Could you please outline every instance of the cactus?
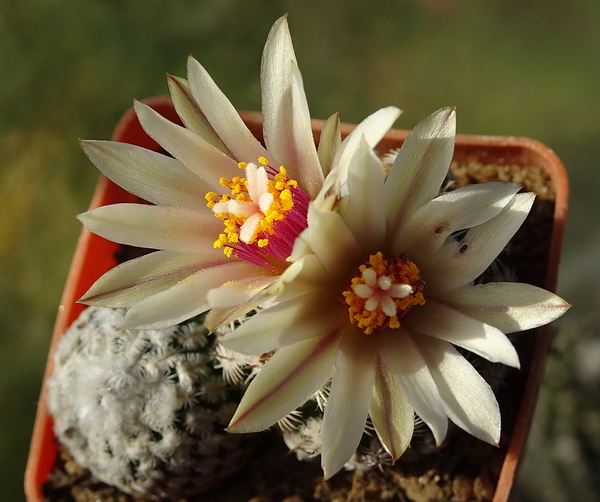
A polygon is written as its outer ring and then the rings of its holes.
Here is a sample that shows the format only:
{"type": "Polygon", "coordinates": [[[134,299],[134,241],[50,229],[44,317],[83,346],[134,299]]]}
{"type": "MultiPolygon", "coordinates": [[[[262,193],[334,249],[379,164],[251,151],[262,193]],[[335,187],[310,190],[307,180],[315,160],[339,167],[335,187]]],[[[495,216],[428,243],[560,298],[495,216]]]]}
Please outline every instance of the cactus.
{"type": "Polygon", "coordinates": [[[217,343],[219,334],[208,334],[201,317],[178,326],[160,330],[119,330],[125,310],[91,307],[85,310],[60,341],[55,355],[53,375],[49,382],[49,408],[54,416],[56,436],[69,450],[76,461],[99,479],[128,493],[139,492],[152,499],[172,499],[193,495],[214,486],[243,466],[256,438],[252,435],[229,434],[224,430],[237,406],[249,371],[244,368],[254,367],[255,359],[229,353],[217,343]]]}

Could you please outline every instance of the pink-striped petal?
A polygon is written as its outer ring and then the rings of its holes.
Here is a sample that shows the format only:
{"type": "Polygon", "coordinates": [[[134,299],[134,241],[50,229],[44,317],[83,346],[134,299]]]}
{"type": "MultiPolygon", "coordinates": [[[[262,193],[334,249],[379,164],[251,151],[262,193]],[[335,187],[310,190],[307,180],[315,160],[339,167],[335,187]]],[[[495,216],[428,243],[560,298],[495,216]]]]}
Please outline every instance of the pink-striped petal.
{"type": "Polygon", "coordinates": [[[231,282],[226,283],[219,287],[211,290],[207,296],[207,300],[211,308],[224,309],[230,308],[245,303],[274,282],[278,278],[269,271],[265,269],[256,269],[256,276],[249,277],[231,282]]]}
{"type": "Polygon", "coordinates": [[[184,254],[167,251],[157,251],[123,263],[110,270],[95,282],[78,302],[90,305],[109,307],[131,307],[145,298],[164,290],[174,285],[203,268],[218,266],[233,261],[221,253],[213,255],[184,254]]]}
{"type": "Polygon", "coordinates": [[[318,154],[322,171],[324,176],[327,176],[332,168],[335,155],[341,143],[340,118],[339,113],[335,113],[330,116],[324,124],[321,131],[318,148],[318,154]]]}
{"type": "Polygon", "coordinates": [[[414,425],[414,411],[397,380],[378,355],[373,393],[369,410],[369,414],[376,432],[382,444],[394,461],[402,455],[410,443],[413,435],[414,425]]]}
{"type": "Polygon", "coordinates": [[[298,407],[326,383],[331,376],[341,336],[341,330],[334,330],[322,336],[311,338],[279,349],[261,370],[246,391],[227,430],[231,432],[255,432],[269,427],[298,407]]]}
{"type": "Polygon", "coordinates": [[[531,209],[535,195],[531,193],[516,194],[509,204],[496,216],[485,223],[470,229],[462,240],[448,239],[439,251],[433,255],[428,262],[419,263],[421,275],[427,285],[430,295],[434,295],[470,284],[484,271],[499,254],[522,224],[531,209]]]}
{"type": "Polygon", "coordinates": [[[326,197],[332,193],[339,195],[345,190],[345,185],[347,180],[349,163],[358,148],[363,136],[371,147],[374,148],[388,131],[402,112],[396,107],[390,106],[379,110],[375,112],[362,121],[341,143],[336,153],[333,163],[333,167],[326,179],[319,195],[316,200],[319,207],[326,197]]]}
{"type": "MultiPolygon", "coordinates": [[[[151,137],[192,172],[202,179],[211,188],[218,191],[223,189],[219,182],[220,177],[231,178],[240,174],[237,162],[232,159],[197,135],[189,130],[174,123],[165,118],[148,106],[140,102],[135,102],[134,107],[141,124],[147,134],[151,137]]],[[[195,195],[203,201],[206,191],[195,195]]]]}
{"type": "Polygon", "coordinates": [[[397,234],[392,245],[392,252],[396,254],[406,252],[411,256],[419,257],[420,262],[429,260],[432,255],[440,249],[448,237],[454,232],[471,228],[484,223],[499,214],[521,187],[516,183],[490,182],[463,187],[435,198],[417,210],[407,223],[403,226],[397,234]]]}
{"type": "Polygon", "coordinates": [[[287,16],[283,16],[275,22],[268,36],[264,49],[261,70],[262,103],[264,138],[267,149],[286,167],[290,178],[297,180],[308,194],[313,198],[319,192],[323,179],[312,131],[310,114],[300,72],[298,68],[287,23],[287,16]]]}
{"type": "Polygon", "coordinates": [[[280,166],[279,162],[256,140],[242,120],[235,108],[214,82],[206,70],[191,56],[188,60],[188,77],[193,97],[216,132],[237,161],[256,162],[259,157],[265,157],[271,166],[280,166]]]}
{"type": "Polygon", "coordinates": [[[386,180],[384,193],[385,209],[388,226],[388,236],[394,236],[415,211],[435,197],[439,192],[444,179],[448,171],[453,154],[455,137],[455,110],[451,108],[443,108],[428,117],[417,125],[411,132],[402,146],[386,180]]]}
{"type": "Polygon", "coordinates": [[[344,275],[360,255],[357,241],[338,212],[317,209],[317,205],[311,204],[308,214],[308,235],[310,247],[326,272],[332,276],[338,278],[344,275]]]}
{"type": "Polygon", "coordinates": [[[497,401],[490,387],[481,376],[471,365],[450,343],[426,337],[414,337],[422,355],[425,359],[435,382],[449,418],[457,425],[477,438],[492,444],[498,444],[500,437],[500,413],[497,401]]]}
{"type": "Polygon", "coordinates": [[[386,222],[384,213],[376,202],[383,192],[384,184],[384,175],[381,164],[363,135],[354,156],[350,159],[348,173],[348,197],[342,201],[341,214],[348,228],[352,233],[360,247],[362,254],[367,255],[374,253],[380,249],[385,239],[386,222]]]}
{"type": "Polygon", "coordinates": [[[216,219],[210,211],[198,211],[173,207],[123,203],[104,206],[78,215],[78,219],[91,231],[111,241],[138,247],[154,249],[160,249],[184,253],[216,255],[218,250],[215,250],[213,244],[222,229],[222,222],[216,219]]]}
{"type": "Polygon", "coordinates": [[[207,310],[211,307],[205,298],[209,290],[218,287],[229,281],[239,280],[256,275],[257,267],[242,261],[203,269],[188,277],[169,288],[139,302],[129,310],[124,319],[124,327],[133,328],[158,329],[174,325],[207,310]]]}
{"type": "Polygon", "coordinates": [[[282,303],[312,292],[320,288],[329,286],[333,278],[326,273],[316,257],[312,253],[302,257],[286,268],[274,283],[264,292],[270,297],[276,297],[278,303],[282,303]]]}
{"type": "Polygon", "coordinates": [[[265,294],[266,289],[259,291],[245,302],[235,306],[228,308],[219,309],[214,307],[210,309],[205,318],[204,322],[209,332],[213,332],[219,328],[225,325],[235,321],[271,298],[265,294]]]}
{"type": "Polygon", "coordinates": [[[384,363],[397,379],[409,403],[414,409],[417,414],[430,428],[438,445],[442,442],[447,432],[448,422],[446,413],[436,385],[426,362],[409,334],[402,328],[379,334],[381,338],[378,353],[384,363]]]}
{"type": "Polygon", "coordinates": [[[506,334],[535,328],[546,324],[556,319],[566,312],[570,305],[558,296],[546,290],[527,284],[498,282],[474,286],[467,286],[447,292],[439,296],[439,300],[451,307],[471,317],[496,327],[506,334]]]}
{"type": "Polygon", "coordinates": [[[108,141],[81,141],[81,146],[88,157],[104,175],[129,192],[149,202],[160,205],[183,207],[200,210],[207,206],[204,196],[209,190],[209,186],[175,159],[166,156],[137,146],[124,143],[108,141]]]}
{"type": "Polygon", "coordinates": [[[267,352],[327,333],[347,323],[347,315],[341,303],[332,305],[330,301],[332,295],[331,291],[317,291],[277,305],[264,310],[244,323],[222,339],[222,343],[232,350],[247,354],[258,354],[267,352]]]}
{"type": "Polygon", "coordinates": [[[322,466],[326,480],[340,470],[356,450],[363,433],[373,390],[375,374],[376,353],[374,344],[365,343],[365,334],[353,327],[345,330],[336,359],[331,389],[324,412],[322,431],[322,466]]]}
{"type": "Polygon", "coordinates": [[[514,346],[503,332],[491,325],[468,316],[442,303],[429,298],[425,305],[413,308],[408,315],[403,318],[403,324],[412,331],[447,341],[464,348],[492,362],[498,362],[514,367],[520,367],[519,358],[514,346]]]}
{"type": "Polygon", "coordinates": [[[168,75],[168,83],[172,101],[178,115],[188,129],[202,138],[211,145],[232,158],[232,156],[192,96],[191,88],[189,82],[182,78],[168,75]]]}

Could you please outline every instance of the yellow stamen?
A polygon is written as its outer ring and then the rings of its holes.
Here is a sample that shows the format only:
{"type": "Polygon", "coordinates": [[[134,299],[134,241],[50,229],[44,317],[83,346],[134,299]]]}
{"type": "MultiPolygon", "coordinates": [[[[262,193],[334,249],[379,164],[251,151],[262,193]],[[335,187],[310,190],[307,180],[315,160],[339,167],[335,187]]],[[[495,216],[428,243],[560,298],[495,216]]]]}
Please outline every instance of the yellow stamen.
{"type": "Polygon", "coordinates": [[[415,305],[423,305],[425,301],[422,292],[423,286],[417,266],[411,261],[404,257],[387,260],[379,252],[370,256],[368,264],[364,264],[359,267],[359,274],[352,279],[350,287],[342,293],[348,308],[348,312],[351,323],[356,324],[367,334],[371,334],[374,330],[386,328],[400,328],[399,316],[403,315],[415,305]],[[365,274],[366,269],[373,271],[365,274]],[[397,315],[391,315],[390,309],[397,315]]]}
{"type": "MultiPolygon", "coordinates": [[[[267,191],[273,195],[273,201],[267,210],[262,213],[262,217],[259,221],[253,236],[246,244],[253,244],[255,241],[260,248],[268,246],[269,242],[268,236],[275,234],[274,225],[285,218],[285,214],[294,206],[292,190],[298,187],[296,180],[288,179],[285,168],[281,166],[278,173],[268,180],[267,191]]],[[[208,208],[213,208],[215,204],[232,200],[257,204],[259,201],[253,201],[249,193],[247,179],[242,177],[234,177],[230,180],[223,178],[219,179],[220,185],[229,190],[230,194],[219,195],[214,192],[210,192],[205,195],[208,208]]],[[[229,254],[232,250],[225,245],[239,243],[240,229],[248,217],[227,212],[214,215],[224,221],[225,228],[214,244],[214,248],[223,247],[225,253],[229,248],[229,254]]],[[[268,160],[261,156],[257,162],[264,166],[268,166],[268,160]]],[[[249,164],[241,161],[238,166],[245,169],[249,164]]]]}

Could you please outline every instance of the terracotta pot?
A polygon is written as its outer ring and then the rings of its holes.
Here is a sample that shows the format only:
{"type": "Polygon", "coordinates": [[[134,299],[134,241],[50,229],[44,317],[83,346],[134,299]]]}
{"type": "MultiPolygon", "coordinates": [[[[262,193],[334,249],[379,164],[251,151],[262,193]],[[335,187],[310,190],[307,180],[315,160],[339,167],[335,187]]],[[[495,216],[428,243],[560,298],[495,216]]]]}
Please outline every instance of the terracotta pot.
{"type": "MultiPolygon", "coordinates": [[[[549,232],[549,245],[545,275],[540,285],[551,291],[555,291],[568,198],[568,180],[563,166],[552,150],[536,141],[525,138],[457,135],[454,161],[461,163],[496,164],[502,166],[517,166],[525,170],[534,168],[546,173],[555,191],[552,226],[549,232]]],[[[50,349],[45,375],[46,380],[52,372],[54,350],[60,337],[86,306],[76,303],[97,278],[117,264],[114,255],[119,245],[91,233],[84,227],[78,242],[59,309],[50,349]]],[[[492,502],[504,502],[508,500],[514,477],[530,424],[543,371],[544,362],[550,343],[550,329],[546,326],[535,331],[530,360],[524,363],[522,372],[525,382],[520,406],[516,409],[511,437],[505,441],[507,449],[492,502]]],[[[41,391],[25,477],[25,490],[28,502],[43,502],[42,488],[53,468],[57,454],[52,418],[49,414],[46,403],[47,390],[45,384],[41,391]]],[[[161,148],[144,133],[133,111],[129,110],[116,127],[112,140],[136,144],[157,151],[161,148]]],[[[139,202],[136,198],[101,175],[89,209],[120,202],[139,202]]],[[[169,98],[155,98],[145,101],[164,116],[175,122],[180,123],[169,98]]],[[[407,131],[391,130],[377,147],[383,152],[399,147],[407,136],[407,131]]],[[[242,112],[241,116],[257,138],[262,141],[262,116],[254,112],[242,112]]],[[[318,141],[323,121],[313,121],[314,140],[318,141]]],[[[348,134],[354,126],[343,124],[341,133],[348,134]]]]}

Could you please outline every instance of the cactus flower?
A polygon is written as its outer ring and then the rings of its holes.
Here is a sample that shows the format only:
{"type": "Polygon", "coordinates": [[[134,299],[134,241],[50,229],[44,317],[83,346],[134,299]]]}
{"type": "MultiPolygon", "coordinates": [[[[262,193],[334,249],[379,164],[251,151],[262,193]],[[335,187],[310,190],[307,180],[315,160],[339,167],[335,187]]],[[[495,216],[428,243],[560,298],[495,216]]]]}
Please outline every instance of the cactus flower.
{"type": "MultiPolygon", "coordinates": [[[[119,243],[158,250],[153,253],[119,265],[100,278],[79,301],[90,305],[130,308],[124,320],[124,327],[157,328],[171,326],[212,308],[205,323],[212,328],[227,323],[268,299],[277,291],[270,287],[291,264],[288,260],[296,238],[306,228],[308,204],[322,189],[324,177],[338,142],[322,140],[318,152],[315,146],[308,107],[285,16],[275,23],[266,41],[261,69],[264,146],[251,134],[233,106],[198,62],[190,57],[188,64],[188,80],[169,76],[169,84],[174,105],[185,127],[170,122],[142,103],[135,102],[135,110],[143,128],[171,157],[128,144],[106,141],[85,141],[81,143],[86,154],[107,177],[127,190],[153,204],[116,204],[96,209],[77,216],[87,228],[105,238],[119,243]]],[[[401,113],[396,107],[387,107],[372,115],[361,126],[373,148],[401,113]]],[[[339,120],[335,115],[331,121],[332,138],[339,138],[339,120]]]]}
{"type": "Polygon", "coordinates": [[[321,462],[327,478],[341,469],[358,447],[368,415],[381,442],[395,461],[404,451],[412,438],[415,413],[429,426],[438,445],[446,435],[449,420],[479,439],[496,445],[500,438],[500,411],[490,386],[454,346],[462,347],[490,361],[519,368],[519,356],[505,334],[542,326],[563,314],[569,305],[552,293],[528,284],[501,282],[474,285],[474,281],[488,268],[526,218],[534,200],[533,193],[519,193],[519,184],[494,182],[469,186],[439,194],[453,154],[455,133],[455,110],[446,107],[430,116],[415,127],[401,148],[387,176],[364,136],[356,136],[340,150],[320,195],[309,206],[307,228],[299,235],[291,257],[293,273],[282,275],[276,304],[261,311],[223,339],[228,348],[245,353],[275,352],[249,386],[228,429],[234,432],[259,431],[278,421],[331,381],[322,427],[321,462]]]}
{"type": "Polygon", "coordinates": [[[341,143],[336,116],[327,125],[316,150],[305,96],[285,17],[277,20],[266,41],[261,70],[264,146],[252,136],[229,101],[198,62],[189,58],[188,80],[168,77],[174,105],[185,127],[171,123],[141,103],[134,105],[143,128],[171,157],[126,144],[110,142],[83,142],[85,153],[108,178],[154,205],[114,204],[78,216],[89,229],[111,241],[158,250],[114,268],[97,281],[80,301],[106,307],[128,307],[124,327],[157,328],[173,325],[209,309],[205,324],[211,329],[236,319],[259,305],[262,309],[223,339],[226,348],[246,354],[268,354],[269,358],[248,388],[227,430],[248,433],[272,426],[329,383],[331,387],[323,418],[321,453],[323,469],[328,478],[340,469],[356,450],[368,415],[384,448],[395,461],[404,452],[412,436],[415,413],[429,426],[438,444],[445,438],[449,419],[472,435],[494,444],[500,438],[500,413],[491,388],[454,346],[459,346],[491,361],[519,367],[519,357],[505,334],[541,326],[564,314],[569,304],[551,293],[531,285],[503,282],[474,285],[521,225],[533,204],[534,194],[520,192],[517,184],[495,182],[471,186],[439,194],[453,155],[456,111],[443,108],[420,123],[405,141],[387,175],[374,148],[401,112],[395,107],[383,108],[366,119],[341,143]]]}

